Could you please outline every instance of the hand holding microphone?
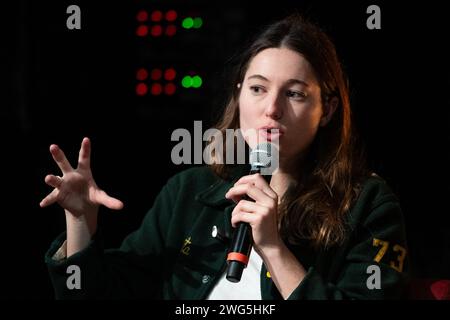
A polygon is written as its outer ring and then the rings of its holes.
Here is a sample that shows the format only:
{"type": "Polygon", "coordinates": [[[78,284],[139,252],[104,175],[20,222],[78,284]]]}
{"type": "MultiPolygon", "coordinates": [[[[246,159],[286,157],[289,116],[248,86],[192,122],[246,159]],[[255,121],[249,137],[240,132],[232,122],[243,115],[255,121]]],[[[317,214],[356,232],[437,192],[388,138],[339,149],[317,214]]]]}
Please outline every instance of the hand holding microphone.
{"type": "Polygon", "coordinates": [[[251,167],[250,174],[241,178],[235,184],[224,196],[238,203],[234,209],[232,215],[232,224],[235,229],[228,256],[227,279],[232,282],[239,282],[241,278],[243,270],[247,265],[252,246],[255,245],[255,249],[262,253],[265,249],[278,246],[281,240],[278,233],[277,211],[278,197],[269,184],[270,176],[262,176],[260,173],[262,169],[270,166],[273,146],[268,143],[264,143],[257,146],[252,152],[250,156],[251,167]]]}

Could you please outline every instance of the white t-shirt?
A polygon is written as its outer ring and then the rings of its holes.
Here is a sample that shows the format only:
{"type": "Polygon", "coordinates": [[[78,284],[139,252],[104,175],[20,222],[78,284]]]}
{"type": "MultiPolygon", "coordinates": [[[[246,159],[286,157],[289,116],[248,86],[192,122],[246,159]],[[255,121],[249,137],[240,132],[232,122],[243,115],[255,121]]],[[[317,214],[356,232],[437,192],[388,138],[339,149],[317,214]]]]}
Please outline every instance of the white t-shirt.
{"type": "Polygon", "coordinates": [[[261,278],[262,259],[252,247],[248,264],[244,270],[240,281],[236,283],[231,282],[226,279],[226,272],[224,272],[215,286],[206,299],[209,300],[261,300],[261,278]]]}

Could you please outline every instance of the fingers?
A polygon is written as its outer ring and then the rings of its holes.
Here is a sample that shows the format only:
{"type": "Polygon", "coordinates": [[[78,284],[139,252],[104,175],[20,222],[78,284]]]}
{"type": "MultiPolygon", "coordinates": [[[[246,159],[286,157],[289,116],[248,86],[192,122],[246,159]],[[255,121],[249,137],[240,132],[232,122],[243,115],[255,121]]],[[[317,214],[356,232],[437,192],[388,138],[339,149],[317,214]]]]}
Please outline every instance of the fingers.
{"type": "Polygon", "coordinates": [[[57,176],[51,175],[47,175],[45,178],[45,183],[50,186],[55,188],[59,188],[62,182],[62,178],[57,176]]]}
{"type": "Polygon", "coordinates": [[[225,194],[225,198],[231,199],[235,202],[239,202],[243,196],[247,195],[251,198],[256,201],[260,201],[264,200],[265,197],[267,197],[263,191],[250,184],[242,184],[233,187],[229,189],[227,193],[225,194]]]}
{"type": "Polygon", "coordinates": [[[59,192],[59,190],[58,189],[54,189],[51,193],[44,198],[40,203],[40,207],[42,207],[42,208],[52,204],[56,202],[58,198],[59,192]]]}
{"type": "Polygon", "coordinates": [[[123,208],[123,203],[119,200],[115,198],[111,197],[105,192],[102,190],[98,190],[95,195],[95,202],[102,205],[114,210],[119,210],[123,208]]]}
{"type": "Polygon", "coordinates": [[[235,211],[244,211],[248,213],[254,213],[258,211],[261,207],[261,206],[254,202],[246,200],[241,200],[236,206],[234,210],[235,211]]]}
{"type": "Polygon", "coordinates": [[[262,190],[255,186],[250,184],[240,184],[242,185],[237,185],[229,189],[225,196],[226,198],[231,199],[235,202],[239,202],[243,195],[247,195],[254,200],[264,206],[269,207],[274,207],[277,200],[273,198],[268,195],[262,190]]]}
{"type": "Polygon", "coordinates": [[[249,183],[254,185],[265,192],[266,194],[274,199],[278,198],[277,197],[277,194],[273,190],[267,182],[262,176],[261,174],[257,173],[258,174],[248,175],[241,178],[236,182],[234,186],[240,185],[243,184],[249,184],[249,183]]]}
{"type": "Polygon", "coordinates": [[[257,213],[264,215],[269,214],[269,209],[256,203],[249,201],[245,200],[241,200],[238,204],[234,209],[232,213],[232,217],[231,222],[234,228],[240,222],[244,222],[248,223],[253,226],[261,219],[257,213]]]}
{"type": "Polygon", "coordinates": [[[91,146],[90,139],[86,137],[82,140],[78,161],[78,167],[82,169],[86,169],[86,170],[90,169],[90,162],[91,146]]]}
{"type": "Polygon", "coordinates": [[[57,145],[53,144],[50,147],[50,154],[51,152],[53,158],[61,170],[63,174],[65,174],[73,170],[72,166],[71,166],[66,157],[64,153],[57,145]]]}
{"type": "Polygon", "coordinates": [[[233,215],[231,221],[232,227],[235,228],[237,227],[240,222],[244,222],[249,224],[253,227],[255,225],[257,218],[256,216],[250,213],[241,212],[241,211],[234,214],[233,215]]]}

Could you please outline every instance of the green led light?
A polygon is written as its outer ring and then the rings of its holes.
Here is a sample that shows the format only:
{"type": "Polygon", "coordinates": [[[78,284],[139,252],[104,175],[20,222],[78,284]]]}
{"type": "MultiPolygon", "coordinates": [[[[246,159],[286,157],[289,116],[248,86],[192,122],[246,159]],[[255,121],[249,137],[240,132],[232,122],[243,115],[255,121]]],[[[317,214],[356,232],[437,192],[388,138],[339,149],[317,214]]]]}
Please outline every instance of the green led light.
{"type": "Polygon", "coordinates": [[[201,27],[203,25],[203,21],[202,18],[198,17],[197,17],[193,19],[193,27],[197,29],[201,27]]]}
{"type": "Polygon", "coordinates": [[[192,78],[192,85],[194,88],[198,88],[201,87],[202,83],[202,78],[199,76],[197,75],[192,78]]]}
{"type": "Polygon", "coordinates": [[[185,76],[184,78],[183,76],[182,82],[182,86],[185,88],[191,88],[189,87],[193,86],[193,78],[192,78],[189,76],[185,76]]]}
{"type": "Polygon", "coordinates": [[[183,19],[182,23],[182,27],[186,29],[189,29],[193,27],[194,25],[194,20],[190,17],[186,17],[188,18],[183,19]]]}

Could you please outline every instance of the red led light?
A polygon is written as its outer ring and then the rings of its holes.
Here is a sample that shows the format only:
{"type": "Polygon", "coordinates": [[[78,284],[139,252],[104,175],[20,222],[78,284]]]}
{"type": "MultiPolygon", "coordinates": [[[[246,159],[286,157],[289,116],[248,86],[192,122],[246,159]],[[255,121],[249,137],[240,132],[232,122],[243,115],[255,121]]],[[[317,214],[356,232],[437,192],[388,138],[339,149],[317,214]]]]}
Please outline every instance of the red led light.
{"type": "Polygon", "coordinates": [[[136,31],[136,35],[142,37],[146,36],[148,33],[148,27],[144,25],[140,25],[137,29],[136,31]]]}
{"type": "Polygon", "coordinates": [[[151,79],[156,81],[157,80],[161,79],[162,75],[162,71],[159,69],[153,69],[151,72],[151,79]]]}
{"type": "Polygon", "coordinates": [[[154,25],[151,30],[151,34],[156,37],[161,35],[162,33],[162,27],[159,25],[154,25]]]}
{"type": "Polygon", "coordinates": [[[177,12],[174,10],[170,10],[166,12],[165,17],[167,21],[174,21],[177,17],[177,12]]]}
{"type": "Polygon", "coordinates": [[[165,94],[168,95],[172,95],[174,94],[176,90],[176,86],[172,83],[169,83],[165,85],[164,90],[165,94]]]}
{"type": "Polygon", "coordinates": [[[163,15],[161,11],[157,10],[151,13],[151,20],[154,22],[158,22],[162,20],[163,15]]]}
{"type": "Polygon", "coordinates": [[[172,68],[168,68],[170,69],[166,69],[164,75],[164,79],[168,81],[170,81],[174,80],[174,79],[176,75],[176,71],[172,68]]]}
{"type": "Polygon", "coordinates": [[[146,10],[140,10],[137,15],[136,18],[139,22],[143,22],[147,21],[148,17],[148,14],[146,10]]]}
{"type": "Polygon", "coordinates": [[[174,25],[169,25],[166,27],[165,34],[168,36],[174,36],[177,30],[176,26],[174,25]]]}
{"type": "Polygon", "coordinates": [[[146,94],[147,94],[148,90],[148,88],[146,84],[144,83],[138,83],[136,87],[136,94],[140,96],[142,96],[146,94]]]}
{"type": "Polygon", "coordinates": [[[143,81],[147,79],[148,77],[148,72],[145,68],[141,68],[137,70],[136,76],[137,80],[143,81]]]}
{"type": "Polygon", "coordinates": [[[151,91],[152,95],[159,95],[161,94],[163,89],[162,88],[161,84],[158,83],[154,83],[151,88],[151,91]]]}

